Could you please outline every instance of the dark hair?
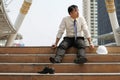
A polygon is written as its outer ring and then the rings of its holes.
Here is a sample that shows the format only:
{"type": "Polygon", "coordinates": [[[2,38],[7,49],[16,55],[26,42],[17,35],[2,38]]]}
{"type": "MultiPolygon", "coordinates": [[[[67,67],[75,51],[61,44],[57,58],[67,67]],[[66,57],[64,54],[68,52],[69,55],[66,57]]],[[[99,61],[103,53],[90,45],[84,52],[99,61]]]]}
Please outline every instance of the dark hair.
{"type": "Polygon", "coordinates": [[[70,15],[70,11],[71,12],[75,9],[79,7],[76,5],[72,5],[68,7],[68,12],[70,15]]]}

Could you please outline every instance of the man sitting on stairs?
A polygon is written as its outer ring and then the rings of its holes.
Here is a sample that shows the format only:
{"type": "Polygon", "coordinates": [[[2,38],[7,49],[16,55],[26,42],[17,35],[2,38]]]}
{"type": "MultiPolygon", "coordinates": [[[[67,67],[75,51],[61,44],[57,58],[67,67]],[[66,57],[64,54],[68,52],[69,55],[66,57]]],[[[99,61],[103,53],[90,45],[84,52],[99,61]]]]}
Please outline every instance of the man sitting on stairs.
{"type": "Polygon", "coordinates": [[[85,45],[84,36],[86,37],[90,46],[91,50],[92,48],[93,50],[94,46],[91,41],[91,36],[89,32],[89,30],[87,24],[85,20],[81,15],[79,17],[79,13],[78,6],[74,5],[72,5],[68,7],[68,10],[69,16],[63,18],[63,19],[59,27],[58,33],[56,37],[56,41],[55,44],[52,45],[53,48],[56,48],[58,43],[64,32],[66,29],[66,35],[63,40],[59,45],[57,49],[57,51],[55,57],[51,57],[49,58],[50,62],[55,63],[61,63],[65,53],[66,49],[67,49],[73,46],[74,47],[78,49],[76,59],[73,61],[78,64],[80,63],[84,63],[87,62],[87,59],[85,55],[85,45]],[[84,35],[83,34],[84,32],[84,35]]]}

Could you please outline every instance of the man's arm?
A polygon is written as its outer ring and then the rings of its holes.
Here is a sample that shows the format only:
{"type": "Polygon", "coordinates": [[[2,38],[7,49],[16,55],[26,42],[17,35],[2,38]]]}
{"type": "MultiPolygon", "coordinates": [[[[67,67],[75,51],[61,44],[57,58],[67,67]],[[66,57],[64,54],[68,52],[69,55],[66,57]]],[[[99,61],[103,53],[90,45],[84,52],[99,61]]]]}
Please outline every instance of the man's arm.
{"type": "Polygon", "coordinates": [[[56,48],[58,43],[60,39],[61,38],[56,38],[56,40],[54,44],[53,43],[52,48],[56,48]]]}
{"type": "Polygon", "coordinates": [[[91,38],[87,38],[87,39],[89,43],[90,46],[92,43],[91,38]]]}
{"type": "Polygon", "coordinates": [[[91,40],[91,38],[87,38],[87,39],[89,43],[89,46],[92,50],[94,47],[94,46],[91,40]]]}
{"type": "Polygon", "coordinates": [[[91,34],[90,34],[88,26],[83,16],[82,18],[82,29],[84,33],[87,38],[89,45],[90,48],[94,48],[94,46],[91,39],[91,34]]]}
{"type": "Polygon", "coordinates": [[[54,48],[56,48],[58,43],[64,32],[65,28],[65,19],[64,17],[59,27],[58,33],[57,34],[55,43],[51,46],[54,48]]]}

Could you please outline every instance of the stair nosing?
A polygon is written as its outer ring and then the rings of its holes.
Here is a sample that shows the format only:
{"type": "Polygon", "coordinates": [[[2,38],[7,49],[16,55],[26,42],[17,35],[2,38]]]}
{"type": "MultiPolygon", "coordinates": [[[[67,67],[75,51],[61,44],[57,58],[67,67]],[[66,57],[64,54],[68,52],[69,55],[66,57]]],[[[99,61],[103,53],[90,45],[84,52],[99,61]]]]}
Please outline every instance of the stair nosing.
{"type": "Polygon", "coordinates": [[[120,62],[97,62],[99,63],[95,62],[93,63],[86,63],[82,64],[68,63],[53,63],[55,64],[51,63],[0,63],[0,65],[89,65],[87,64],[96,65],[94,64],[100,65],[104,65],[104,64],[108,65],[112,64],[115,65],[113,64],[120,65],[120,62]]]}
{"type": "Polygon", "coordinates": [[[32,73],[0,73],[0,77],[2,74],[3,76],[7,75],[10,76],[8,75],[19,76],[24,75],[25,76],[30,75],[31,76],[35,76],[39,75],[44,76],[42,75],[48,76],[52,76],[50,75],[56,76],[54,75],[63,76],[113,76],[111,75],[116,76],[120,75],[120,73],[60,73],[50,74],[46,74],[32,73]]]}
{"type": "MultiPolygon", "coordinates": [[[[56,54],[0,54],[0,56],[51,56],[56,54]]],[[[116,54],[112,53],[114,54],[86,54],[86,56],[105,56],[109,55],[118,56],[116,55],[120,56],[120,54],[116,54]]],[[[77,54],[75,54],[65,54],[65,56],[72,55],[70,56],[75,55],[77,54]]]]}

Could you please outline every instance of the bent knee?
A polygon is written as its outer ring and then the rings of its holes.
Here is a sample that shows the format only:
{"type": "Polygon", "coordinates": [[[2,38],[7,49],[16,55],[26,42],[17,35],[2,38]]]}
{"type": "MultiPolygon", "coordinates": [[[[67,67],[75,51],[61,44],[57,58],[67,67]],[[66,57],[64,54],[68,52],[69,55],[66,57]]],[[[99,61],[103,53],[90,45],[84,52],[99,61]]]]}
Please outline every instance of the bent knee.
{"type": "Polygon", "coordinates": [[[69,45],[65,40],[64,42],[62,42],[59,46],[59,48],[66,49],[64,50],[68,49],[69,45]]]}

